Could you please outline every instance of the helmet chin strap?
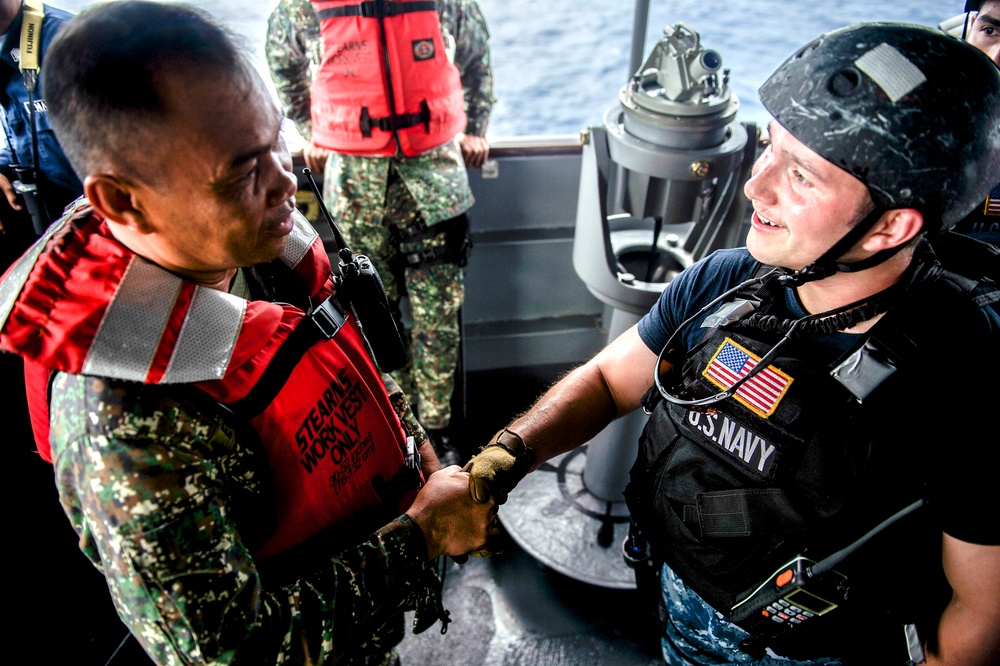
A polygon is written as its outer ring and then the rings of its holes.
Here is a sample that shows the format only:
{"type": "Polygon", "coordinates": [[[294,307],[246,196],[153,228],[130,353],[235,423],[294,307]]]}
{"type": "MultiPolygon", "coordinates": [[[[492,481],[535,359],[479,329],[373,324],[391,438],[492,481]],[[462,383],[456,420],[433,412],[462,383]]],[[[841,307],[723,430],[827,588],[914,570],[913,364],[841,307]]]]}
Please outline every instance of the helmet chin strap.
{"type": "Polygon", "coordinates": [[[801,269],[780,276],[776,278],[783,287],[795,287],[808,282],[829,277],[838,272],[855,272],[875,266],[889,259],[901,250],[905,244],[882,250],[869,257],[850,263],[837,261],[840,257],[855,245],[876,223],[887,209],[875,207],[846,234],[820,257],[811,264],[801,269]]]}

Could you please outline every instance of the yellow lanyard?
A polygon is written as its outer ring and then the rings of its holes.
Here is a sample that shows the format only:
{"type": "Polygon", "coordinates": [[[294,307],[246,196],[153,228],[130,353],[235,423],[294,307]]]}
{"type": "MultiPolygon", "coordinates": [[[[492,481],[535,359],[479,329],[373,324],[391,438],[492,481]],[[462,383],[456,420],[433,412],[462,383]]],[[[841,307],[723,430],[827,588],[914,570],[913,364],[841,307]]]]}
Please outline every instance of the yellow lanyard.
{"type": "Polygon", "coordinates": [[[39,59],[41,47],[41,35],[44,12],[41,0],[24,0],[24,6],[22,23],[20,35],[20,49],[19,68],[23,73],[27,70],[34,71],[34,76],[25,76],[26,85],[31,80],[30,90],[33,90],[39,67],[39,59]]]}

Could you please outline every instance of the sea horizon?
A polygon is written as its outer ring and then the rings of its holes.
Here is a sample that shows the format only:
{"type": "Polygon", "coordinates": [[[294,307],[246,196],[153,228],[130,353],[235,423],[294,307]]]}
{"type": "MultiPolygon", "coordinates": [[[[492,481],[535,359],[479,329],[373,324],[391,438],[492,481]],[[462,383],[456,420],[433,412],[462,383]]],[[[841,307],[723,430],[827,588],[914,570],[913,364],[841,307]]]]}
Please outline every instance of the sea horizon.
{"type": "MultiPolygon", "coordinates": [[[[478,0],[489,26],[496,101],[486,136],[505,137],[574,134],[601,122],[605,112],[617,103],[618,90],[629,80],[635,3],[628,0],[550,0],[541,6],[534,0],[478,0]]],[[[776,67],[798,47],[825,32],[860,21],[904,21],[933,27],[963,11],[963,0],[916,0],[884,6],[865,0],[831,0],[821,5],[780,0],[729,0],[724,7],[709,12],[699,0],[653,1],[650,6],[643,56],[645,60],[666,26],[681,23],[699,34],[702,47],[718,51],[729,74],[731,89],[740,102],[737,120],[766,124],[768,117],[756,97],[757,88],[776,67]]],[[[273,92],[263,50],[268,16],[277,2],[248,3],[243,0],[203,0],[196,3],[241,38],[250,57],[273,92]]],[[[65,0],[51,3],[74,13],[93,4],[92,0],[65,0]]]]}

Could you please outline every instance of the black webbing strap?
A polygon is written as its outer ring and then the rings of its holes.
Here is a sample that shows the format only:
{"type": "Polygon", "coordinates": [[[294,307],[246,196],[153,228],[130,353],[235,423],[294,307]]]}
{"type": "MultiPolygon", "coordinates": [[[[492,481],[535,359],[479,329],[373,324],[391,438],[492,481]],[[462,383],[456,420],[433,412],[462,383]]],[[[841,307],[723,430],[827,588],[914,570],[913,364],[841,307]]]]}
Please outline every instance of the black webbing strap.
{"type": "Polygon", "coordinates": [[[367,0],[358,4],[344,6],[325,9],[317,12],[319,20],[331,18],[357,16],[368,18],[386,18],[413,12],[424,11],[437,11],[437,2],[433,0],[414,2],[399,2],[392,0],[367,0]]]}
{"type": "Polygon", "coordinates": [[[780,276],[779,280],[787,287],[798,286],[810,281],[823,279],[839,272],[854,272],[872,267],[886,260],[901,250],[906,244],[880,251],[865,259],[850,263],[839,262],[839,258],[849,250],[872,228],[886,210],[876,206],[862,220],[857,223],[839,240],[810,265],[796,271],[780,276]]]}
{"type": "MultiPolygon", "coordinates": [[[[988,278],[996,285],[1000,285],[1000,248],[993,245],[953,231],[948,231],[928,240],[934,251],[945,268],[973,278],[988,278]]],[[[996,301],[981,301],[982,306],[996,301]]]]}
{"type": "Polygon", "coordinates": [[[359,123],[363,137],[370,138],[373,127],[383,131],[392,132],[422,124],[429,133],[430,111],[427,102],[423,99],[419,112],[407,114],[395,114],[390,116],[376,118],[371,116],[367,107],[362,107],[359,123]]]}
{"type": "Polygon", "coordinates": [[[898,368],[907,364],[924,363],[922,350],[953,345],[954,335],[947,330],[947,324],[964,307],[984,308],[997,300],[999,293],[991,282],[965,276],[940,266],[925,242],[915,257],[911,268],[898,285],[902,290],[879,324],[873,328],[864,344],[843,358],[830,373],[861,402],[898,368]]]}
{"type": "Polygon", "coordinates": [[[455,253],[452,248],[445,246],[438,246],[399,254],[399,261],[406,267],[413,268],[425,265],[433,265],[447,262],[455,253]]]}
{"type": "Polygon", "coordinates": [[[328,340],[335,336],[346,321],[346,313],[332,295],[303,318],[281,346],[257,382],[245,396],[231,405],[232,410],[248,420],[261,413],[273,401],[304,354],[312,345],[321,340],[328,340]]]}
{"type": "Polygon", "coordinates": [[[390,232],[394,240],[400,244],[400,251],[394,259],[394,267],[400,266],[414,268],[424,265],[433,265],[443,263],[454,263],[460,266],[465,266],[472,247],[472,242],[468,232],[469,223],[467,215],[463,213],[453,218],[428,226],[421,217],[415,223],[405,227],[390,226],[390,232]],[[445,241],[444,245],[429,245],[423,242],[427,239],[443,236],[445,241]],[[402,250],[404,246],[412,248],[408,250],[402,250]]]}

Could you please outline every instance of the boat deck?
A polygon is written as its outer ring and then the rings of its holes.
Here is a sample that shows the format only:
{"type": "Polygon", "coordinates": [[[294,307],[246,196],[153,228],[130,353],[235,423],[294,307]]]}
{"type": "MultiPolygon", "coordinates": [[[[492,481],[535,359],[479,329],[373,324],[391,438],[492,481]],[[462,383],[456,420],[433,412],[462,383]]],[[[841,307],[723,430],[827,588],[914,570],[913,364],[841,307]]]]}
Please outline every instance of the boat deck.
{"type": "Polygon", "coordinates": [[[471,559],[461,566],[450,561],[445,578],[444,605],[453,619],[445,635],[441,637],[438,624],[421,635],[407,635],[399,649],[402,666],[460,664],[491,666],[577,666],[581,665],[650,666],[663,663],[656,644],[656,633],[649,630],[634,590],[619,590],[589,585],[566,577],[542,565],[508,539],[503,553],[491,559],[471,559]]]}
{"type": "MultiPolygon", "coordinates": [[[[635,589],[619,589],[589,584],[562,574],[539,562],[502,531],[503,553],[488,559],[471,558],[461,565],[449,560],[445,570],[444,605],[454,619],[443,637],[437,624],[421,635],[408,634],[399,649],[403,666],[458,664],[490,666],[530,665],[534,666],[587,665],[641,666],[662,664],[656,631],[651,628],[635,589]]],[[[567,370],[570,366],[537,366],[533,368],[471,372],[467,374],[466,442],[475,447],[484,442],[519,412],[527,408],[545,387],[567,370]]],[[[503,508],[499,518],[503,529],[503,508]]]]}

